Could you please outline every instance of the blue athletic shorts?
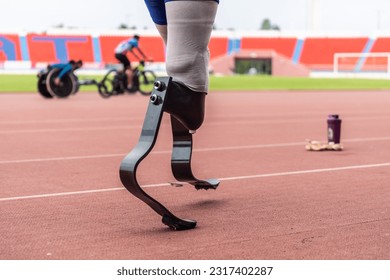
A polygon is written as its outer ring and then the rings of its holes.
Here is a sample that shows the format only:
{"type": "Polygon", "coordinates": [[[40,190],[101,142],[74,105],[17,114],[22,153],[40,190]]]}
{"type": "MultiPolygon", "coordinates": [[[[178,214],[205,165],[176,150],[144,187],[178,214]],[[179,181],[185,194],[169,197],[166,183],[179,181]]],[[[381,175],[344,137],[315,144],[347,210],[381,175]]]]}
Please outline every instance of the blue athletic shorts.
{"type": "MultiPolygon", "coordinates": [[[[166,13],[165,8],[165,4],[166,2],[175,1],[173,0],[144,0],[151,16],[154,23],[156,24],[163,25],[167,25],[166,13]]],[[[219,3],[219,0],[213,0],[218,3],[219,3]]]]}

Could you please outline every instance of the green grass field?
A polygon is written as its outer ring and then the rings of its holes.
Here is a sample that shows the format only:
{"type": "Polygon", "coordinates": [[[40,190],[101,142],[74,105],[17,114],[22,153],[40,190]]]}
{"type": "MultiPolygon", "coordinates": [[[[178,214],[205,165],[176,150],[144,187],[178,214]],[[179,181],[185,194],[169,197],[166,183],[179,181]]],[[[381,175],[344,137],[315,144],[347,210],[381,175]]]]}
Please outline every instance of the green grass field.
{"type": "MultiPolygon", "coordinates": [[[[377,90],[390,89],[390,80],[360,79],[343,79],[321,78],[290,78],[266,76],[254,76],[236,75],[238,76],[220,77],[211,76],[210,81],[210,91],[247,90],[377,90]]],[[[0,93],[21,92],[37,92],[37,77],[34,75],[5,75],[0,75],[0,93]]],[[[97,91],[95,86],[83,86],[80,91],[97,91]]],[[[78,79],[92,78],[100,81],[101,76],[84,76],[80,75],[78,79]]]]}
{"type": "Polygon", "coordinates": [[[351,79],[319,78],[303,78],[283,77],[261,76],[245,76],[237,75],[239,76],[225,77],[212,77],[210,83],[210,89],[213,90],[359,90],[357,89],[368,90],[370,89],[375,90],[390,89],[390,80],[358,79],[351,79]]]}
{"type": "MultiPolygon", "coordinates": [[[[0,93],[21,92],[30,92],[34,93],[37,92],[37,83],[38,79],[36,75],[12,75],[4,74],[0,76],[0,93]]],[[[96,86],[85,86],[81,88],[81,91],[96,91],[96,86]]],[[[78,79],[84,79],[86,78],[91,79],[95,79],[99,80],[102,78],[99,76],[90,76],[86,77],[81,75],[78,79]]]]}

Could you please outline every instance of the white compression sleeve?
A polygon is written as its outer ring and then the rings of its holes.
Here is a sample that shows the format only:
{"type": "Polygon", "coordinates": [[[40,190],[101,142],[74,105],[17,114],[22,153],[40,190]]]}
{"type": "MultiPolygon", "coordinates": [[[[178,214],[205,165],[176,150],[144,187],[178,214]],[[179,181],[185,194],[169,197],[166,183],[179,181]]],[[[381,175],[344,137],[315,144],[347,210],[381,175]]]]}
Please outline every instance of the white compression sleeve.
{"type": "Polygon", "coordinates": [[[208,46],[217,10],[218,4],[214,1],[189,1],[184,0],[180,1],[171,1],[166,3],[168,40],[167,38],[167,52],[166,65],[168,74],[175,80],[183,83],[194,91],[204,92],[208,92],[208,75],[209,53],[208,46]]]}

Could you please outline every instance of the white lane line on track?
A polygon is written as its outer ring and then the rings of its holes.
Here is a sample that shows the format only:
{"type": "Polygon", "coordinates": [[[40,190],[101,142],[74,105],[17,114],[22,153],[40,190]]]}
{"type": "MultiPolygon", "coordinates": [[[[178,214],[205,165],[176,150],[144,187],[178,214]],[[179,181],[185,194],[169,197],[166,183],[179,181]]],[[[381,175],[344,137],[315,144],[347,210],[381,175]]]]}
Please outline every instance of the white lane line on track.
{"type": "MultiPolygon", "coordinates": [[[[32,133],[55,132],[83,131],[89,131],[112,130],[116,130],[131,129],[142,128],[141,124],[137,125],[109,126],[94,127],[72,128],[60,128],[44,129],[46,128],[38,129],[32,129],[10,130],[0,130],[0,134],[13,134],[32,133]]],[[[266,120],[247,120],[215,121],[207,122],[207,126],[236,125],[267,124],[290,123],[298,123],[302,122],[306,123],[311,122],[319,122],[319,119],[309,118],[311,119],[304,118],[296,119],[266,120]]],[[[351,118],[348,120],[367,120],[367,118],[362,118],[359,117],[355,118],[351,118]]],[[[386,117],[376,117],[371,119],[389,119],[390,117],[384,116],[386,117]]],[[[162,126],[169,125],[162,122],[162,126]]]]}
{"type": "Polygon", "coordinates": [[[127,125],[125,126],[108,126],[94,127],[74,128],[63,128],[43,129],[36,129],[16,130],[8,130],[0,131],[0,134],[13,134],[32,133],[55,132],[59,132],[80,131],[90,131],[111,130],[125,130],[130,129],[139,128],[142,126],[140,125],[127,125]]]}
{"type": "MultiPolygon", "coordinates": [[[[54,161],[77,160],[91,159],[106,158],[119,157],[123,157],[127,154],[121,154],[103,154],[97,155],[75,156],[62,157],[42,158],[28,159],[12,160],[8,160],[0,161],[0,164],[13,164],[26,163],[43,162],[54,161]]],[[[193,152],[206,152],[213,151],[236,150],[252,149],[269,148],[281,147],[298,146],[305,145],[307,142],[291,142],[289,143],[261,144],[257,145],[232,146],[220,147],[202,148],[194,149],[193,152]]],[[[390,140],[390,137],[375,137],[371,138],[363,138],[349,139],[343,140],[343,143],[353,142],[376,141],[383,141],[390,140]]],[[[163,151],[152,151],[151,154],[166,154],[171,153],[171,150],[167,150],[163,151]]]]}
{"type": "MultiPolygon", "coordinates": [[[[144,120],[144,117],[136,117],[130,116],[128,117],[106,118],[85,118],[51,119],[45,119],[37,120],[39,119],[31,120],[0,120],[0,125],[17,125],[21,124],[23,125],[34,124],[57,123],[74,123],[97,122],[125,121],[144,120]]],[[[236,113],[231,113],[227,115],[218,114],[213,116],[214,119],[223,119],[230,118],[228,119],[245,118],[251,118],[249,119],[258,118],[262,118],[266,117],[270,118],[281,117],[286,118],[286,114],[284,113],[263,114],[253,113],[242,114],[236,113]]],[[[295,116],[301,116],[305,118],[312,117],[314,116],[323,118],[323,114],[316,111],[312,112],[308,111],[303,112],[290,112],[288,117],[295,116]]],[[[343,114],[352,114],[349,112],[343,112],[343,114]]],[[[361,112],[362,116],[368,112],[361,112]]],[[[355,114],[357,112],[352,112],[355,114]]]]}
{"type": "Polygon", "coordinates": [[[97,155],[77,156],[60,157],[44,158],[27,159],[23,160],[14,160],[0,161],[0,164],[7,164],[28,163],[40,162],[57,161],[75,160],[88,159],[105,158],[125,156],[125,154],[100,154],[102,155],[97,155]]]}
{"type": "MultiPolygon", "coordinates": [[[[0,120],[0,125],[20,125],[37,124],[41,124],[76,123],[97,122],[134,121],[140,121],[144,120],[144,117],[140,117],[128,116],[130,117],[102,118],[79,118],[49,119],[21,120],[0,120]]],[[[229,113],[228,115],[222,114],[213,115],[213,119],[225,119],[249,118],[251,119],[268,118],[272,119],[281,117],[286,118],[286,114],[284,113],[261,114],[257,113],[248,113],[244,114],[236,113],[229,113]]],[[[301,117],[306,119],[315,117],[323,119],[324,118],[324,114],[317,111],[306,111],[304,112],[289,112],[287,118],[296,117],[301,117]]],[[[358,112],[354,111],[354,112],[343,111],[343,115],[369,115],[369,118],[388,118],[388,116],[384,116],[381,114],[373,116],[379,112],[371,112],[364,111],[358,112]]],[[[368,119],[365,116],[364,119],[368,119]]],[[[364,117],[359,117],[362,119],[364,117]]],[[[351,119],[355,119],[355,117],[351,119]]]]}
{"type": "MultiPolygon", "coordinates": [[[[55,161],[70,160],[91,159],[100,158],[119,157],[123,157],[127,154],[103,154],[101,155],[77,156],[63,157],[43,158],[20,160],[16,160],[0,161],[0,164],[27,163],[36,162],[55,161]]],[[[236,146],[219,147],[207,148],[203,148],[193,149],[193,152],[202,152],[215,151],[230,150],[251,149],[262,148],[279,147],[292,146],[303,145],[305,142],[295,142],[290,143],[268,144],[236,146]]],[[[152,151],[151,154],[167,154],[173,152],[170,150],[166,150],[162,151],[152,151]]]]}
{"type": "MultiPolygon", "coordinates": [[[[142,124],[137,125],[132,125],[110,126],[83,127],[81,128],[53,128],[31,129],[9,130],[0,130],[0,134],[13,134],[32,133],[55,132],[83,131],[90,131],[113,130],[126,130],[131,129],[142,128],[142,124]]],[[[301,121],[303,119],[295,120],[292,119],[288,120],[263,120],[257,121],[259,120],[245,121],[232,121],[210,122],[207,124],[211,126],[214,125],[221,125],[244,124],[257,124],[280,123],[292,123],[301,121]]],[[[162,123],[161,126],[167,126],[167,123],[162,123]]],[[[309,122],[314,122],[314,119],[310,119],[309,122]]]]}
{"type": "Polygon", "coordinates": [[[71,123],[75,123],[96,122],[103,122],[122,121],[126,121],[143,120],[143,118],[126,117],[128,118],[122,117],[124,118],[86,118],[64,119],[53,119],[45,120],[47,119],[39,120],[29,120],[7,121],[0,121],[0,125],[17,125],[22,124],[20,125],[37,124],[46,124],[71,123]]]}
{"type": "MultiPolygon", "coordinates": [[[[271,177],[276,177],[298,175],[318,173],[332,172],[349,170],[364,169],[373,168],[390,167],[390,162],[385,163],[369,164],[361,165],[345,166],[332,168],[314,169],[308,170],[292,171],[272,173],[264,174],[260,174],[240,176],[231,177],[219,178],[220,181],[229,181],[240,180],[255,179],[271,177]]],[[[110,192],[124,190],[126,189],[122,187],[111,188],[90,190],[69,192],[36,195],[22,196],[4,198],[0,198],[0,202],[32,199],[65,196],[78,195],[95,193],[110,192]]],[[[161,183],[157,184],[144,185],[140,187],[145,188],[161,187],[170,186],[170,183],[161,183]]]]}

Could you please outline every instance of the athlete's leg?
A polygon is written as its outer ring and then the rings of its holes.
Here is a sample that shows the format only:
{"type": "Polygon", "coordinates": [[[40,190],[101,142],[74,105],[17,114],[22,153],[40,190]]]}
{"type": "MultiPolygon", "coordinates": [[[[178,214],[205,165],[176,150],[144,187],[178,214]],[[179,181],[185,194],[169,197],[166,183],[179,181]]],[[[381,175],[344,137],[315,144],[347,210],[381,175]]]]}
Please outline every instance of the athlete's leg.
{"type": "Polygon", "coordinates": [[[205,95],[208,90],[208,72],[209,56],[208,45],[218,6],[217,0],[199,0],[195,1],[185,0],[144,0],[147,6],[151,16],[159,32],[167,46],[167,51],[166,66],[168,75],[172,76],[174,83],[172,83],[170,92],[165,105],[165,111],[173,115],[177,118],[190,130],[195,130],[199,128],[203,122],[204,116],[205,95]]]}
{"type": "Polygon", "coordinates": [[[167,29],[167,25],[165,25],[155,24],[156,27],[159,32],[159,33],[163,40],[165,45],[167,44],[167,35],[168,37],[167,29]]]}
{"type": "Polygon", "coordinates": [[[129,89],[133,86],[132,85],[133,72],[131,68],[131,63],[127,57],[126,55],[117,53],[116,55],[115,53],[115,57],[123,66],[123,72],[127,77],[127,89],[129,89]]]}
{"type": "Polygon", "coordinates": [[[187,0],[177,0],[175,1],[166,1],[165,10],[166,8],[168,34],[166,66],[168,74],[175,80],[183,83],[194,91],[207,92],[208,88],[208,75],[209,53],[208,46],[218,6],[217,2],[213,0],[199,0],[195,1],[187,0]]]}
{"type": "Polygon", "coordinates": [[[167,18],[167,51],[166,66],[167,72],[173,79],[170,91],[165,104],[165,111],[169,113],[179,120],[187,128],[194,133],[202,124],[204,119],[205,107],[205,99],[208,88],[208,73],[209,55],[208,46],[216,14],[218,3],[213,0],[199,0],[195,1],[185,0],[177,0],[173,1],[167,0],[165,6],[167,18]]]}
{"type": "Polygon", "coordinates": [[[154,146],[164,111],[171,114],[171,120],[173,136],[173,144],[171,165],[174,176],[177,180],[187,182],[193,185],[198,189],[216,189],[219,184],[218,179],[206,180],[199,180],[193,174],[191,168],[192,140],[191,130],[196,130],[203,122],[204,101],[207,89],[208,44],[217,6],[216,2],[209,0],[185,1],[174,1],[166,4],[168,18],[161,22],[161,13],[165,14],[165,6],[161,6],[164,0],[145,0],[154,21],[168,47],[167,66],[168,72],[176,81],[172,81],[170,77],[158,78],[153,91],[139,142],[133,150],[122,162],[120,170],[120,178],[125,187],[134,195],[146,203],[162,217],[162,222],[172,228],[179,230],[193,229],[196,225],[196,220],[180,219],[167,210],[164,206],[144,192],[139,185],[136,178],[136,170],[138,165],[148,154],[154,146]],[[192,91],[188,86],[193,88],[199,92],[192,91]],[[195,72],[190,68],[195,67],[195,72]],[[169,27],[166,31],[164,26],[169,27]],[[172,19],[172,29],[171,24],[170,19],[172,19]]]}
{"type": "Polygon", "coordinates": [[[182,82],[195,91],[207,92],[208,88],[208,75],[209,53],[207,48],[215,18],[219,0],[199,0],[195,1],[187,0],[144,0],[154,23],[162,38],[167,46],[167,72],[176,80],[182,82]]]}
{"type": "Polygon", "coordinates": [[[167,42],[167,21],[166,16],[165,5],[164,0],[145,0],[146,5],[148,9],[153,21],[163,40],[166,45],[167,42]]]}

